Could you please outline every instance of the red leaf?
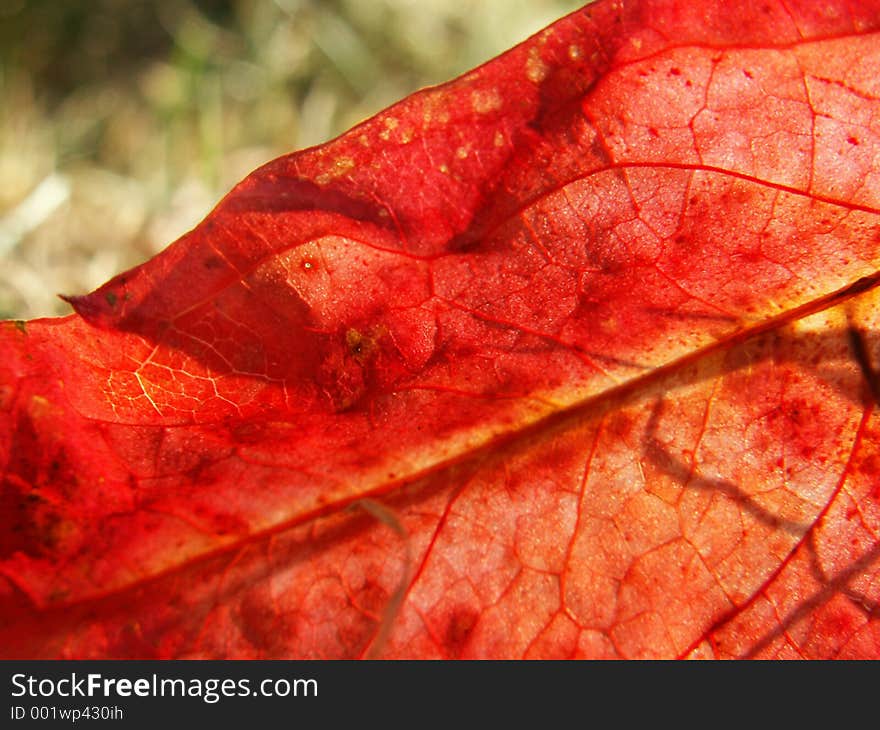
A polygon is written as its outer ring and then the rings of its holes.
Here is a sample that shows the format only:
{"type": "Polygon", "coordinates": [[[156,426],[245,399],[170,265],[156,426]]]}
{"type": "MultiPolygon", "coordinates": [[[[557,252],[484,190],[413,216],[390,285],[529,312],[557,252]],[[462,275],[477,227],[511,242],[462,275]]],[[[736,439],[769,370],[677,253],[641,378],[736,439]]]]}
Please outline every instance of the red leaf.
{"type": "Polygon", "coordinates": [[[590,5],[468,75],[407,99],[326,145],[277,159],[243,181],[200,226],[148,263],[73,301],[77,316],[0,327],[0,645],[7,657],[341,657],[880,656],[880,476],[878,265],[880,261],[880,1],[730,3],[645,1],[590,5]]]}

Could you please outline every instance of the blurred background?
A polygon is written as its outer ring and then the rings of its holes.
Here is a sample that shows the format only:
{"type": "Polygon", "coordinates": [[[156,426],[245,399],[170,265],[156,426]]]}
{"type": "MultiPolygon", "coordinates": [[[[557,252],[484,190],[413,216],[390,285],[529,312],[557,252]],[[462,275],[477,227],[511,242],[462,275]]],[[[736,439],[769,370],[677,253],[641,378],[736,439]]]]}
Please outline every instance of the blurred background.
{"type": "Polygon", "coordinates": [[[420,87],[443,82],[492,57],[584,3],[579,0],[0,0],[0,319],[60,315],[71,310],[56,294],[85,294],[119,272],[149,258],[201,220],[226,191],[254,168],[281,154],[324,142],[420,87]]]}

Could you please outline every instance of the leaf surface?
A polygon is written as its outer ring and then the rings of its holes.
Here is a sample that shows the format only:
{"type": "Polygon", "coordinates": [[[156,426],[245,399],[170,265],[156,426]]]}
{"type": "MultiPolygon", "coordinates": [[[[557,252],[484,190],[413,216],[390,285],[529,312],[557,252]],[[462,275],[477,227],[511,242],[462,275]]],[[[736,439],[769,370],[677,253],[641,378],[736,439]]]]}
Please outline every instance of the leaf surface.
{"type": "Polygon", "coordinates": [[[65,319],[0,324],[0,643],[7,657],[880,657],[878,621],[880,340],[880,2],[685,3],[605,1],[584,8],[459,80],[415,94],[330,143],[274,160],[241,182],[199,226],[156,257],[72,303],[78,313],[65,319]]]}

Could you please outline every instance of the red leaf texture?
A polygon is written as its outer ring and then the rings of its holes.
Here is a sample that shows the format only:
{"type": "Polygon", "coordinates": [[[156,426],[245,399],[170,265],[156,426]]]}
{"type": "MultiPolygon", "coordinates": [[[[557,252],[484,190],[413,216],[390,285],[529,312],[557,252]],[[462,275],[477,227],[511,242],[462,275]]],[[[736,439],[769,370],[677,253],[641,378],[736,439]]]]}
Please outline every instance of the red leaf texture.
{"type": "Polygon", "coordinates": [[[489,63],[443,86],[420,91],[329,143],[272,161],[241,182],[199,226],[152,260],[73,302],[75,316],[0,326],[0,646],[5,657],[880,657],[880,287],[880,2],[786,0],[754,3],[604,0],[578,11],[489,63]]]}

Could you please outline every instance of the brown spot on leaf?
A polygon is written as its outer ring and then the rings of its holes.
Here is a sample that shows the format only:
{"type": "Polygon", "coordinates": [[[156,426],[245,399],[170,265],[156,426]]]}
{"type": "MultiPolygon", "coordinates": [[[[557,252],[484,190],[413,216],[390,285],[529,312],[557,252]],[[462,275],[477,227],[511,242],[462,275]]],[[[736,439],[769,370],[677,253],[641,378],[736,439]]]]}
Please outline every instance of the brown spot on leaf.
{"type": "Polygon", "coordinates": [[[450,618],[446,628],[445,637],[445,642],[453,657],[460,655],[479,618],[477,613],[469,609],[462,609],[454,612],[450,618]]]}

